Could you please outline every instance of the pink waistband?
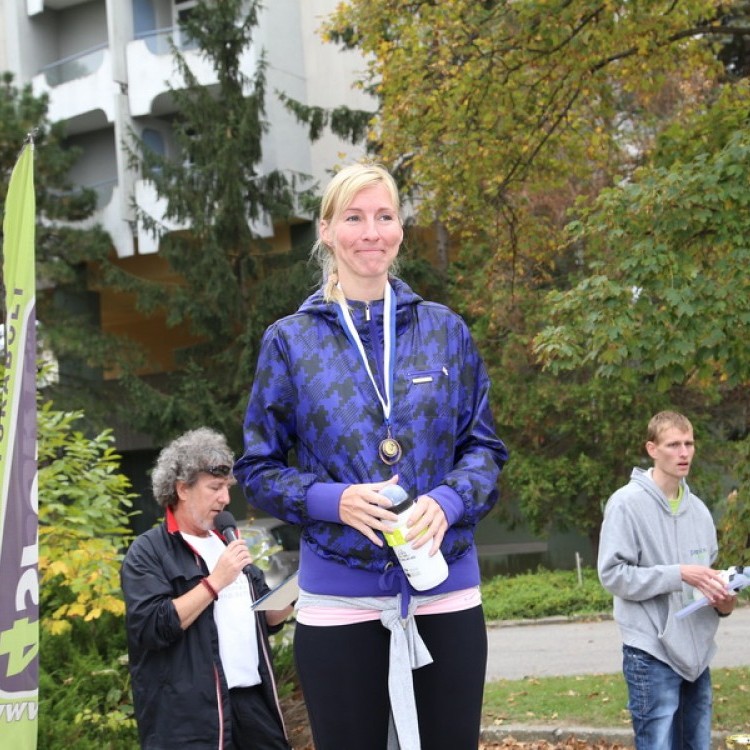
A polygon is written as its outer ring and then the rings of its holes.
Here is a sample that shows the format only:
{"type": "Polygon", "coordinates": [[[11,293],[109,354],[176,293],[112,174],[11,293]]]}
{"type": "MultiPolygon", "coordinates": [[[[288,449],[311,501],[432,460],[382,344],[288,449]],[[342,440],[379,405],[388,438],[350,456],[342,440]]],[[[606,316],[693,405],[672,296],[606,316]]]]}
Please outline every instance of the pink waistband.
{"type": "MultiPolygon", "coordinates": [[[[373,609],[363,609],[343,607],[309,606],[296,610],[296,621],[301,624],[315,626],[334,626],[347,625],[376,620],[380,619],[381,611],[373,609]]],[[[449,593],[437,599],[427,603],[417,605],[415,615],[422,615],[441,614],[469,609],[481,604],[481,594],[478,586],[449,593]]]]}

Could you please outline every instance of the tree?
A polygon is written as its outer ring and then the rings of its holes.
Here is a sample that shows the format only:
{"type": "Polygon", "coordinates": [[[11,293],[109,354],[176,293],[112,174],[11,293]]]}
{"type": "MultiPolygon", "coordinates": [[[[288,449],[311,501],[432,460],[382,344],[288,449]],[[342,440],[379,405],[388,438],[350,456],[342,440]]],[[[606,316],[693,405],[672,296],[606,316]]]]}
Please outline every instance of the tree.
{"type": "MultiPolygon", "coordinates": [[[[744,129],[737,129],[718,150],[699,153],[687,161],[639,170],[630,183],[603,191],[590,209],[581,208],[581,218],[569,226],[575,243],[584,248],[585,270],[577,286],[550,295],[551,324],[537,336],[537,349],[552,371],[590,363],[598,376],[608,378],[621,369],[636,364],[640,377],[654,379],[663,391],[676,384],[691,385],[717,398],[729,388],[750,385],[750,360],[744,331],[750,322],[750,283],[745,272],[750,259],[750,201],[745,187],[750,176],[750,139],[744,129]]],[[[746,102],[735,102],[745,111],[746,102]]]]}
{"type": "Polygon", "coordinates": [[[743,551],[749,534],[745,509],[748,446],[750,442],[750,362],[744,332],[750,320],[749,288],[745,270],[750,259],[747,181],[750,176],[750,140],[743,126],[747,104],[747,82],[741,82],[719,97],[710,111],[682,124],[660,143],[653,166],[638,169],[630,182],[607,190],[568,227],[583,260],[578,284],[549,293],[549,324],[536,335],[535,350],[553,375],[586,367],[606,387],[621,383],[624,372],[668,399],[692,405],[703,424],[704,446],[718,467],[724,466],[724,481],[739,487],[739,500],[725,501],[725,522],[719,527],[732,551],[743,551]]]}
{"type": "MultiPolygon", "coordinates": [[[[608,230],[604,245],[617,234],[620,219],[646,230],[655,210],[677,225],[684,215],[671,216],[672,203],[629,200],[618,205],[616,188],[585,235],[565,233],[570,217],[584,216],[603,189],[629,182],[641,167],[719,149],[742,124],[740,113],[747,108],[747,91],[740,80],[746,24],[741,4],[725,6],[711,0],[689,0],[680,3],[514,2],[351,0],[342,4],[324,30],[330,40],[362,50],[370,62],[364,85],[378,94],[381,104],[369,135],[384,163],[401,170],[418,205],[423,226],[438,218],[446,223],[454,241],[454,304],[470,321],[495,383],[494,407],[501,433],[512,449],[505,476],[509,496],[536,531],[544,532],[550,521],[585,531],[595,543],[602,499],[627,479],[628,468],[638,461],[644,423],[656,408],[684,408],[703,426],[718,418],[728,392],[687,387],[677,371],[661,370],[663,381],[638,359],[622,354],[602,381],[606,359],[584,357],[592,343],[602,352],[616,351],[626,330],[632,344],[640,325],[653,345],[664,331],[645,315],[628,322],[629,276],[623,273],[602,292],[601,271],[589,279],[592,255],[607,269],[612,256],[593,252],[597,230],[608,230]],[[682,126],[705,115],[703,131],[682,126]],[[558,326],[533,342],[555,315],[558,326]],[[568,368],[550,366],[552,345],[556,361],[570,361],[568,368]],[[619,326],[609,325],[613,305],[620,314],[619,326]],[[544,355],[550,369],[543,371],[539,356],[544,355]],[[706,138],[710,120],[716,138],[706,138]]],[[[646,262],[655,245],[634,230],[622,241],[620,259],[626,265],[628,241],[647,243],[639,257],[646,262]]],[[[726,293],[700,285],[707,305],[741,290],[737,283],[726,293]]],[[[727,264],[710,276],[723,289],[727,264]]],[[[680,244],[670,247],[670,272],[678,261],[680,244]]],[[[739,253],[726,261],[736,271],[742,267],[739,253]]],[[[723,191],[709,212],[719,213],[723,191]]],[[[744,367],[737,347],[731,356],[744,367]]],[[[719,419],[717,434],[726,434],[719,419]]]]}
{"type": "Polygon", "coordinates": [[[377,90],[383,102],[371,134],[380,143],[385,163],[407,165],[426,216],[441,215],[452,232],[496,238],[496,222],[505,223],[522,204],[523,195],[511,191],[523,185],[559,189],[569,182],[572,164],[579,184],[593,179],[597,183],[627,158],[629,148],[643,149],[666,110],[700,103],[700,81],[715,75],[719,65],[707,40],[729,32],[715,17],[718,5],[711,0],[693,0],[681,3],[605,4],[594,2],[477,2],[461,0],[451,3],[354,0],[343,4],[325,28],[328,38],[361,48],[370,61],[367,85],[377,90]]]}
{"type": "Polygon", "coordinates": [[[156,219],[140,212],[138,219],[160,236],[160,254],[182,281],[169,287],[129,276],[114,266],[104,270],[104,283],[136,294],[138,307],[147,314],[165,309],[169,326],[187,322],[196,343],[180,352],[178,369],[156,380],[136,376],[132,370],[123,372],[122,381],[130,396],[127,405],[129,423],[160,441],[201,423],[220,429],[236,443],[259,340],[266,325],[275,317],[293,310],[311,288],[311,278],[304,261],[312,239],[307,232],[292,253],[275,253],[254,228],[261,221],[287,219],[300,198],[297,186],[302,176],[261,171],[262,137],[268,126],[265,120],[266,64],[261,51],[252,76],[243,73],[243,55],[250,48],[260,3],[229,0],[219,3],[197,3],[186,21],[183,29],[214,70],[218,82],[215,87],[199,85],[184,55],[174,46],[172,52],[185,86],[170,89],[177,109],[172,125],[181,160],[174,160],[153,152],[134,137],[130,150],[132,166],[140,168],[166,202],[165,220],[188,229],[167,233],[156,219]]]}
{"type": "MultiPolygon", "coordinates": [[[[95,368],[118,362],[121,349],[98,329],[96,320],[82,308],[87,286],[86,263],[104,260],[112,245],[102,228],[76,229],[74,223],[90,216],[95,208],[95,195],[93,190],[74,188],[66,176],[79,155],[78,150],[66,147],[64,130],[59,123],[50,124],[47,118],[47,98],[33,96],[30,84],[19,89],[13,83],[13,75],[5,73],[0,78],[0,194],[4,201],[11,172],[27,135],[33,134],[35,153],[35,184],[37,211],[36,242],[37,316],[40,326],[39,344],[54,355],[70,373],[80,373],[82,367],[95,368]]],[[[93,410],[96,404],[94,381],[72,376],[55,386],[56,396],[62,403],[88,405],[93,410]]]]}

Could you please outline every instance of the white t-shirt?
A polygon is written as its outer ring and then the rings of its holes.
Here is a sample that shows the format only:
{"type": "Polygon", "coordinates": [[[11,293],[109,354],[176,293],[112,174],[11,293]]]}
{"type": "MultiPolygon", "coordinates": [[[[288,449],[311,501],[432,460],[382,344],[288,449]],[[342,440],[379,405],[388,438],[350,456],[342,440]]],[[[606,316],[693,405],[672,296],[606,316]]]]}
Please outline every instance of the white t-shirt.
{"type": "MultiPolygon", "coordinates": [[[[221,590],[213,608],[215,622],[217,627],[221,660],[229,688],[253,686],[262,683],[258,667],[258,652],[255,617],[251,607],[252,603],[248,581],[245,575],[240,573],[235,581],[221,590]]],[[[226,547],[219,537],[213,533],[205,538],[183,533],[182,535],[206,562],[209,571],[213,570],[220,556],[226,547]]]]}

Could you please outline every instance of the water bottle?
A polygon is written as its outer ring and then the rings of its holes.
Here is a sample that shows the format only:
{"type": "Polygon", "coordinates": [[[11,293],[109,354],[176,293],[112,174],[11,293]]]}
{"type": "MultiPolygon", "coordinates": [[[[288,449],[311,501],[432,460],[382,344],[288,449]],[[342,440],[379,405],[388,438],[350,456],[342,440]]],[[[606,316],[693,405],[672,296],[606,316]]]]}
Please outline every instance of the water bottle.
{"type": "Polygon", "coordinates": [[[398,519],[393,523],[391,531],[384,533],[387,544],[392,547],[411,586],[418,591],[426,591],[443,582],[448,577],[448,566],[440,550],[433,556],[429,556],[430,542],[417,549],[413,548],[411,542],[406,542],[407,522],[416,501],[408,496],[404,489],[397,485],[389,485],[379,492],[394,502],[390,510],[398,515],[398,519]]]}

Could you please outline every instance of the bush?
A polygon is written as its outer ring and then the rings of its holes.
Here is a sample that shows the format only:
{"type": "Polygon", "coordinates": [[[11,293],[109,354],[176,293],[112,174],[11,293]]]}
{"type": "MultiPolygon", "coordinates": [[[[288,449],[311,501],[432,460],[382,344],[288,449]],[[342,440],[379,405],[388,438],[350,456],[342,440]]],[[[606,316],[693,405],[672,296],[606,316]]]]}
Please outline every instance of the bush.
{"type": "Polygon", "coordinates": [[[38,747],[43,748],[74,748],[78,750],[131,750],[139,745],[131,700],[129,675],[125,655],[126,650],[124,622],[120,616],[106,614],[93,621],[74,621],[69,629],[58,635],[43,632],[40,641],[40,660],[38,732],[38,747]]]}
{"type": "Polygon", "coordinates": [[[540,568],[537,572],[510,577],[499,576],[481,585],[484,609],[487,620],[502,619],[506,620],[531,619],[554,616],[577,616],[609,614],[612,608],[612,598],[601,585],[594,569],[586,568],[582,570],[582,583],[579,583],[576,571],[550,571],[540,568]]]}
{"type": "Polygon", "coordinates": [[[128,523],[132,499],[129,479],[119,471],[120,457],[113,449],[114,437],[109,430],[91,438],[73,427],[84,418],[83,412],[56,411],[48,401],[38,409],[39,515],[39,568],[41,576],[40,607],[42,632],[61,634],[79,620],[93,621],[105,613],[124,614],[124,605],[120,592],[119,571],[123,553],[130,539],[128,523]]]}
{"type": "Polygon", "coordinates": [[[295,692],[299,686],[294,659],[293,648],[291,640],[292,629],[287,625],[282,632],[271,637],[273,666],[280,698],[284,698],[295,692]]]}
{"type": "Polygon", "coordinates": [[[49,401],[38,408],[39,518],[40,621],[38,743],[40,748],[74,748],[78,750],[131,750],[138,745],[127,670],[123,603],[119,583],[119,571],[123,553],[130,536],[128,524],[132,496],[128,479],[119,471],[119,457],[113,450],[114,437],[108,430],[92,438],[73,428],[84,417],[82,412],[57,412],[49,401]]]}

